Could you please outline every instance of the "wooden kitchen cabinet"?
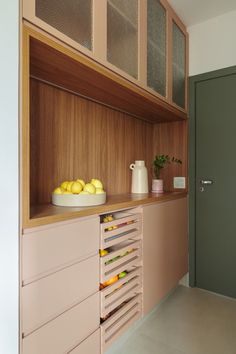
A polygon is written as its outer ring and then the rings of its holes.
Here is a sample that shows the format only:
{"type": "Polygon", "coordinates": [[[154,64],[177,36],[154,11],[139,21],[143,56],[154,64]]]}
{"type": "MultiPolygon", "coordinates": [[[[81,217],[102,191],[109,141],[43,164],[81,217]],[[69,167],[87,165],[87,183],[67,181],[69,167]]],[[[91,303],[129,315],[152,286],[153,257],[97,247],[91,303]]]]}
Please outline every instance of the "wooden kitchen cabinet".
{"type": "MultiPolygon", "coordinates": [[[[130,192],[130,172],[127,167],[135,159],[145,160],[148,170],[151,171],[151,162],[156,154],[178,153],[177,157],[184,161],[179,176],[186,176],[187,156],[187,113],[186,109],[187,37],[176,36],[177,43],[172,49],[173,23],[186,35],[185,29],[171,8],[165,0],[133,0],[129,2],[121,0],[97,0],[75,2],[82,8],[83,21],[79,21],[80,26],[91,30],[78,30],[79,34],[92,39],[91,45],[81,45],[90,41],[86,39],[76,41],[61,31],[68,27],[68,19],[76,20],[76,11],[71,15],[75,0],[68,1],[68,8],[63,12],[64,1],[47,2],[43,0],[23,0],[22,59],[22,109],[21,118],[22,166],[21,176],[22,186],[22,207],[23,227],[27,228],[52,222],[66,220],[74,215],[61,216],[59,209],[50,205],[52,191],[65,180],[83,179],[87,181],[95,177],[103,181],[108,196],[116,194],[126,194],[130,192]],[[167,135],[160,141],[153,132],[165,122],[167,135]],[[65,21],[61,21],[61,16],[65,13],[65,21]],[[90,19],[91,11],[93,20],[90,19]],[[55,18],[51,15],[55,12],[55,18]]],[[[167,170],[173,172],[168,180],[168,192],[173,190],[172,176],[176,173],[172,168],[167,170]]],[[[83,210],[83,216],[90,214],[83,210]]],[[[149,185],[152,176],[150,172],[149,185]]]]}
{"type": "Polygon", "coordinates": [[[58,39],[62,44],[73,48],[128,80],[161,99],[164,102],[174,106],[187,115],[187,97],[188,49],[188,36],[185,27],[166,0],[89,0],[69,1],[23,0],[23,18],[46,32],[49,37],[58,39]]]}
{"type": "MultiPolygon", "coordinates": [[[[179,60],[179,53],[175,52],[175,66],[179,71],[175,74],[171,64],[172,52],[171,38],[173,15],[164,0],[156,5],[162,9],[161,35],[155,43],[155,30],[147,40],[147,0],[97,0],[63,1],[23,0],[22,61],[22,108],[21,119],[22,166],[21,170],[22,200],[21,279],[22,283],[21,296],[22,306],[21,321],[23,354],[52,353],[98,353],[106,348],[143,314],[143,257],[143,229],[145,233],[145,264],[144,285],[146,314],[176,283],[177,279],[186,269],[185,238],[186,215],[185,198],[144,207],[145,226],[140,205],[155,202],[153,195],[147,195],[143,201],[129,197],[131,177],[128,165],[136,159],[144,159],[150,171],[154,155],[168,150],[186,163],[187,114],[179,95],[172,86],[172,72],[178,80],[183,70],[183,59],[179,60]],[[97,208],[61,208],[51,205],[51,191],[64,180],[71,180],[79,177],[88,180],[96,177],[103,181],[108,196],[107,203],[97,208]],[[118,227],[107,232],[98,215],[115,210],[138,207],[139,210],[130,210],[123,216],[116,212],[117,218],[110,226],[118,227]],[[129,275],[98,292],[99,283],[128,268],[129,275]],[[98,264],[98,248],[111,248],[110,254],[100,259],[100,268],[98,264]],[[72,10],[76,2],[81,8],[80,14],[72,10]],[[149,60],[147,43],[152,46],[154,41],[149,60]],[[165,252],[169,255],[171,264],[162,256],[165,252]],[[99,327],[100,315],[103,319],[101,326],[101,344],[99,327]],[[173,225],[166,221],[167,215],[173,221],[173,225]],[[158,283],[153,281],[158,274],[158,283]],[[79,27],[68,25],[77,23],[79,27]]],[[[180,175],[186,175],[184,167],[180,175]]],[[[181,95],[183,79],[181,75],[181,95]]]]}
{"type": "Polygon", "coordinates": [[[144,315],[150,311],[177,285],[179,281],[188,271],[188,234],[187,230],[188,226],[187,197],[173,201],[150,205],[143,207],[143,292],[144,296],[143,301],[144,311],[144,315]]]}
{"type": "Polygon", "coordinates": [[[89,218],[85,218],[24,230],[21,239],[21,285],[21,354],[46,353],[54,354],[70,352],[83,341],[82,348],[91,348],[101,343],[97,339],[97,335],[87,340],[89,336],[99,329],[100,321],[99,276],[99,252],[100,220],[97,215],[89,218]]]}

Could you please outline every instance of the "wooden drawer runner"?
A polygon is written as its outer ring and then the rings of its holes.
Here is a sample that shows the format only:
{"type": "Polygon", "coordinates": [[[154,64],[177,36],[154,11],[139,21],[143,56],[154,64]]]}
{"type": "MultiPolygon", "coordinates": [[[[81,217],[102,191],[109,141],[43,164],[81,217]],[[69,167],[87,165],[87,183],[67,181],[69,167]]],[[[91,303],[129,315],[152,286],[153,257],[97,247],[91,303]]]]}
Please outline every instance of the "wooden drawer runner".
{"type": "Polygon", "coordinates": [[[22,272],[23,284],[27,284],[46,275],[70,265],[97,253],[99,248],[99,233],[100,221],[99,216],[95,218],[84,219],[74,222],[57,224],[57,226],[48,226],[25,230],[22,243],[22,257],[23,261],[22,268],[22,272]]]}
{"type": "Polygon", "coordinates": [[[110,253],[105,256],[100,258],[100,278],[101,284],[113,277],[133,266],[138,264],[141,260],[142,249],[141,248],[141,240],[135,241],[130,241],[130,240],[121,243],[118,245],[112,247],[110,253]]]}
{"type": "Polygon", "coordinates": [[[140,291],[142,283],[141,274],[141,268],[134,267],[132,271],[129,272],[126,276],[115,283],[107,287],[100,291],[101,315],[102,319],[103,318],[112,311],[128,299],[136,295],[140,291]]]}
{"type": "Polygon", "coordinates": [[[100,346],[100,329],[99,329],[82,342],[81,344],[67,354],[98,354],[102,353],[100,351],[101,344],[100,346]]]}
{"type": "Polygon", "coordinates": [[[56,319],[48,323],[23,339],[23,354],[63,354],[67,353],[76,347],[80,343],[99,328],[99,293],[96,293],[78,305],[72,308],[56,318],[56,319]]]}
{"type": "Polygon", "coordinates": [[[109,318],[103,323],[101,325],[101,340],[102,352],[105,352],[112,343],[138,319],[141,317],[141,295],[137,295],[128,302],[113,315],[109,318]]]}
{"type": "Polygon", "coordinates": [[[139,236],[142,232],[141,225],[142,225],[141,220],[141,213],[130,214],[123,212],[118,212],[114,214],[115,220],[105,223],[101,223],[101,234],[100,249],[105,249],[126,240],[135,238],[139,236]]]}
{"type": "Polygon", "coordinates": [[[23,332],[25,335],[31,332],[50,320],[51,320],[69,308],[82,301],[99,290],[99,256],[97,255],[73,265],[27,285],[22,288],[22,324],[23,332]]]}

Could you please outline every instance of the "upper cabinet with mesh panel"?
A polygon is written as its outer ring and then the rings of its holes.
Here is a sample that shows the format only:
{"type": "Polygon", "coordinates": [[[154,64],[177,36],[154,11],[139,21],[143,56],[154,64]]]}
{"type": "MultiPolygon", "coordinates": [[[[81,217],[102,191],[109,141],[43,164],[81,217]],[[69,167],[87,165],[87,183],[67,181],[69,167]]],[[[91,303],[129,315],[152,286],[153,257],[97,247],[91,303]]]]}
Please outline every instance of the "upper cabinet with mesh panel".
{"type": "Polygon", "coordinates": [[[91,50],[92,48],[92,0],[72,0],[68,1],[60,0],[35,0],[35,15],[40,19],[45,22],[49,25],[67,36],[76,42],[91,50]]]}
{"type": "Polygon", "coordinates": [[[65,43],[77,49],[81,49],[86,53],[93,51],[93,0],[66,0],[68,1],[60,0],[23,0],[23,17],[25,18],[38,27],[43,29],[49,34],[59,39],[65,43]]]}
{"type": "Polygon", "coordinates": [[[119,68],[133,77],[137,79],[138,77],[138,0],[108,0],[107,3],[107,61],[119,68]]]}
{"type": "Polygon", "coordinates": [[[187,54],[188,46],[188,38],[186,29],[166,0],[49,0],[23,0],[23,19],[33,24],[36,30],[39,28],[65,45],[68,45],[94,60],[94,64],[99,63],[160,99],[160,104],[167,104],[178,109],[186,114],[187,110],[187,80],[188,58],[187,54]]]}
{"type": "Polygon", "coordinates": [[[185,109],[185,93],[186,87],[185,89],[186,71],[186,54],[185,56],[186,48],[186,39],[184,34],[175,22],[173,20],[172,25],[172,34],[173,32],[172,39],[172,99],[175,104],[185,109]]]}
{"type": "Polygon", "coordinates": [[[165,97],[167,96],[167,29],[167,11],[163,5],[157,0],[147,0],[147,85],[161,95],[165,97]]]}
{"type": "Polygon", "coordinates": [[[187,112],[187,99],[186,95],[187,91],[188,51],[188,35],[185,27],[166,0],[147,0],[147,87],[161,96],[169,102],[174,105],[187,112]]]}

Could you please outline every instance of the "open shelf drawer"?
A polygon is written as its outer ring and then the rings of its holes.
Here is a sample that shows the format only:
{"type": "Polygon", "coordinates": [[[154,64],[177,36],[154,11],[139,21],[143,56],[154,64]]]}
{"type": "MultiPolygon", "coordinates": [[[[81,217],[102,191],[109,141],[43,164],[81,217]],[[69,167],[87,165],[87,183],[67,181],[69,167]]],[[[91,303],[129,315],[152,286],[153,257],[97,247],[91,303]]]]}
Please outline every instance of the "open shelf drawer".
{"type": "Polygon", "coordinates": [[[141,267],[134,267],[126,276],[115,283],[107,287],[100,291],[101,316],[103,319],[112,311],[119,306],[125,301],[130,298],[136,295],[140,290],[142,285],[141,272],[141,267]]]}
{"type": "Polygon", "coordinates": [[[105,352],[112,343],[138,319],[140,318],[142,313],[141,300],[141,295],[138,294],[129,301],[103,323],[101,325],[101,338],[102,352],[105,352]]]}
{"type": "Polygon", "coordinates": [[[118,212],[113,214],[114,220],[109,222],[103,223],[101,225],[101,234],[100,249],[106,249],[123,241],[130,239],[136,238],[140,235],[142,231],[141,226],[142,225],[141,218],[141,213],[131,214],[123,212],[118,212]]]}
{"type": "Polygon", "coordinates": [[[112,247],[110,253],[100,258],[100,282],[103,283],[117,275],[122,272],[135,265],[138,265],[141,261],[142,250],[141,245],[141,240],[134,241],[130,240],[121,243],[118,245],[112,247]]]}

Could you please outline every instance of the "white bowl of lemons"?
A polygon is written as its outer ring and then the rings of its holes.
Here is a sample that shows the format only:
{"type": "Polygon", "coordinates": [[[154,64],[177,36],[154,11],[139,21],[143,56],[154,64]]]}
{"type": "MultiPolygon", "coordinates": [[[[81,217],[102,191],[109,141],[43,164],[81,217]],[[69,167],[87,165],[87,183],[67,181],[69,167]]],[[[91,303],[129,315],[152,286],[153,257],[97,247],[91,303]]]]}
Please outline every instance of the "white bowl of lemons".
{"type": "Polygon", "coordinates": [[[75,207],[94,206],[104,204],[106,201],[106,193],[103,188],[103,183],[98,179],[91,179],[91,181],[87,183],[82,179],[78,179],[73,181],[66,181],[62,182],[60,186],[54,189],[52,196],[52,204],[59,206],[75,207]]]}

